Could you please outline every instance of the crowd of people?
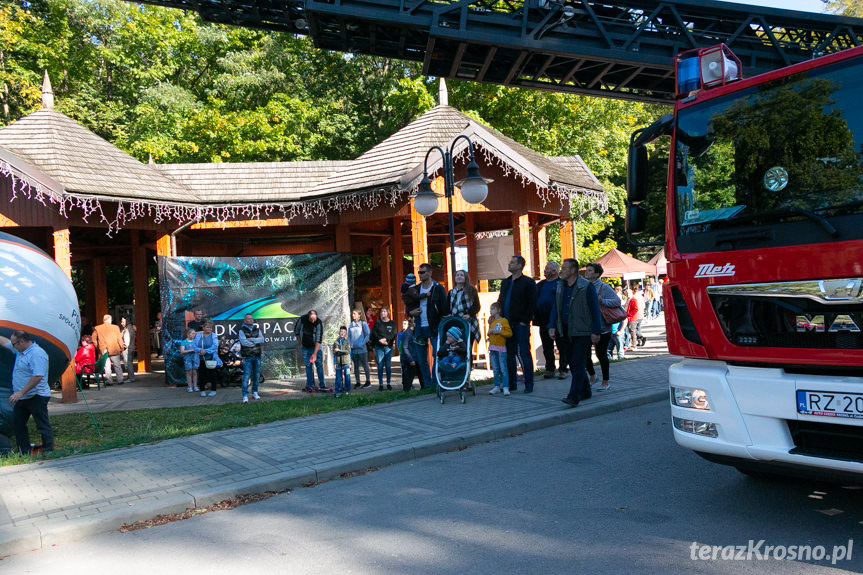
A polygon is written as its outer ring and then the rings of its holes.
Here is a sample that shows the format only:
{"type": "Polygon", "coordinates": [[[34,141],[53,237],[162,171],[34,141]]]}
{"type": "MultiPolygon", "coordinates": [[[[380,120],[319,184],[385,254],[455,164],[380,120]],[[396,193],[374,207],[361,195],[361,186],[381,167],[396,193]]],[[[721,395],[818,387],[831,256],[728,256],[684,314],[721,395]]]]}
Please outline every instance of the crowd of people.
{"type": "MultiPolygon", "coordinates": [[[[532,393],[535,385],[530,333],[532,326],[538,327],[545,364],[544,378],[571,379],[570,391],[564,401],[573,406],[591,396],[591,385],[598,382],[593,357],[599,360],[601,379],[595,390],[604,391],[610,387],[610,360],[619,359],[646,342],[641,325],[661,312],[661,289],[653,280],[645,285],[612,287],[601,279],[604,270],[598,262],[587,263],[581,274],[575,259],[546,263],[540,282],[523,274],[526,262],[522,255],[514,255],[508,263],[509,276],[502,280],[498,298],[489,310],[486,345],[495,383],[489,393],[510,396],[523,383],[523,393],[532,393]]],[[[480,298],[466,270],[456,270],[453,288],[448,291],[432,277],[432,265],[424,263],[417,267],[418,277],[409,272],[401,286],[404,321],[397,327],[389,307],[353,309],[333,341],[325,341],[324,321],[313,308],[296,320],[294,333],[306,378],[305,392],[330,393],[339,398],[355,389],[372,387],[371,355],[375,360],[378,391],[392,390],[392,358],[397,353],[401,361],[401,389],[408,392],[417,381],[420,389],[437,385],[436,364],[442,360],[450,371],[470,358],[482,333],[479,322],[480,298]],[[466,333],[445,334],[439,338],[439,325],[448,316],[463,319],[466,333]],[[327,346],[331,349],[336,378],[334,387],[329,387],[325,378],[324,357],[327,346]]],[[[126,317],[116,326],[111,315],[105,315],[102,323],[83,335],[75,360],[76,372],[84,375],[95,367],[97,354],[106,354],[105,381],[108,386],[134,380],[133,357],[135,330],[126,317]]],[[[179,347],[188,392],[211,398],[216,395],[217,371],[224,365],[213,323],[204,319],[202,310],[193,311],[179,347]]],[[[258,398],[264,338],[252,315],[247,315],[237,329],[236,353],[242,365],[242,403],[258,398]]],[[[161,352],[161,313],[151,333],[157,353],[161,352]]]]}

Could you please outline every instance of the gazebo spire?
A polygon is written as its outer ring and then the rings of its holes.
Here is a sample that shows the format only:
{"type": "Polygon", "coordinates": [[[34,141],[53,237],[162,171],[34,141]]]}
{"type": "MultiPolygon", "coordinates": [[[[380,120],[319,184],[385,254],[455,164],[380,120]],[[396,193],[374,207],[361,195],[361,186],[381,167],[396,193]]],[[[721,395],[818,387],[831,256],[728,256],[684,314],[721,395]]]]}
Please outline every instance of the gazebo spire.
{"type": "Polygon", "coordinates": [[[439,106],[448,106],[448,92],[446,84],[444,78],[440,78],[439,85],[439,106]]]}
{"type": "Polygon", "coordinates": [[[44,72],[42,87],[41,94],[42,92],[42,109],[54,109],[54,95],[47,69],[44,72]]]}

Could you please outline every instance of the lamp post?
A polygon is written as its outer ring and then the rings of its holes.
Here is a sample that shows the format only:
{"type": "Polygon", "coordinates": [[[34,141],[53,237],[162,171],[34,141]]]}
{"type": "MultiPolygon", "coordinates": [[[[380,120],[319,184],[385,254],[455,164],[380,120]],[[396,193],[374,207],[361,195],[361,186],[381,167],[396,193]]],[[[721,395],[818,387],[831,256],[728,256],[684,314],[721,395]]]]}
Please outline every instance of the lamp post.
{"type": "Polygon", "coordinates": [[[431,181],[427,174],[427,166],[429,157],[435,149],[441,154],[443,160],[444,196],[447,201],[448,213],[449,236],[451,252],[451,262],[452,286],[455,286],[456,261],[455,250],[454,218],[453,214],[452,201],[455,186],[458,185],[463,199],[470,204],[479,204],[487,198],[488,186],[493,180],[480,175],[478,166],[475,161],[472,141],[465,134],[460,134],[450,143],[449,147],[445,150],[438,146],[434,146],[428,150],[424,162],[423,175],[417,194],[414,199],[414,208],[417,212],[425,217],[433,215],[437,210],[439,194],[431,190],[431,181]],[[458,182],[454,182],[454,171],[452,151],[459,139],[467,140],[470,157],[466,177],[458,182]]]}

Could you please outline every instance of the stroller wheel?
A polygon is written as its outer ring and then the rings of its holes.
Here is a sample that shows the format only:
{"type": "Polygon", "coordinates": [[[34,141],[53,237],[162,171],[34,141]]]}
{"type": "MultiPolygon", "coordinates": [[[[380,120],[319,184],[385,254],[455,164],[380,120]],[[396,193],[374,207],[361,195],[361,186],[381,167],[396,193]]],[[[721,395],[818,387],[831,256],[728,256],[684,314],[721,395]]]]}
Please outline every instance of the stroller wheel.
{"type": "Polygon", "coordinates": [[[466,402],[466,394],[463,390],[460,394],[460,402],[463,404],[467,403],[466,402]]]}
{"type": "Polygon", "coordinates": [[[443,405],[445,402],[445,394],[444,392],[440,392],[439,396],[440,400],[440,403],[443,405]]]}

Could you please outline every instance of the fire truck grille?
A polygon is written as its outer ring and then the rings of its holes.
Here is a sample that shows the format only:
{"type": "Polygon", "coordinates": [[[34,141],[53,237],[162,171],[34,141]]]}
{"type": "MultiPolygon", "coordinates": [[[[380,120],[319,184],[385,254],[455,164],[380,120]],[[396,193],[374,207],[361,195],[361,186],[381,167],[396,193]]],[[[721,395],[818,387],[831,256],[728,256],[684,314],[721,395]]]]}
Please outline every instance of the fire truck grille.
{"type": "Polygon", "coordinates": [[[772,297],[737,295],[711,294],[710,300],[724,334],[732,344],[740,346],[761,347],[863,350],[863,305],[856,303],[826,304],[812,299],[776,296],[772,297]]]}
{"type": "Polygon", "coordinates": [[[789,453],[848,461],[863,462],[863,427],[806,421],[786,420],[795,446],[789,453]]]}

